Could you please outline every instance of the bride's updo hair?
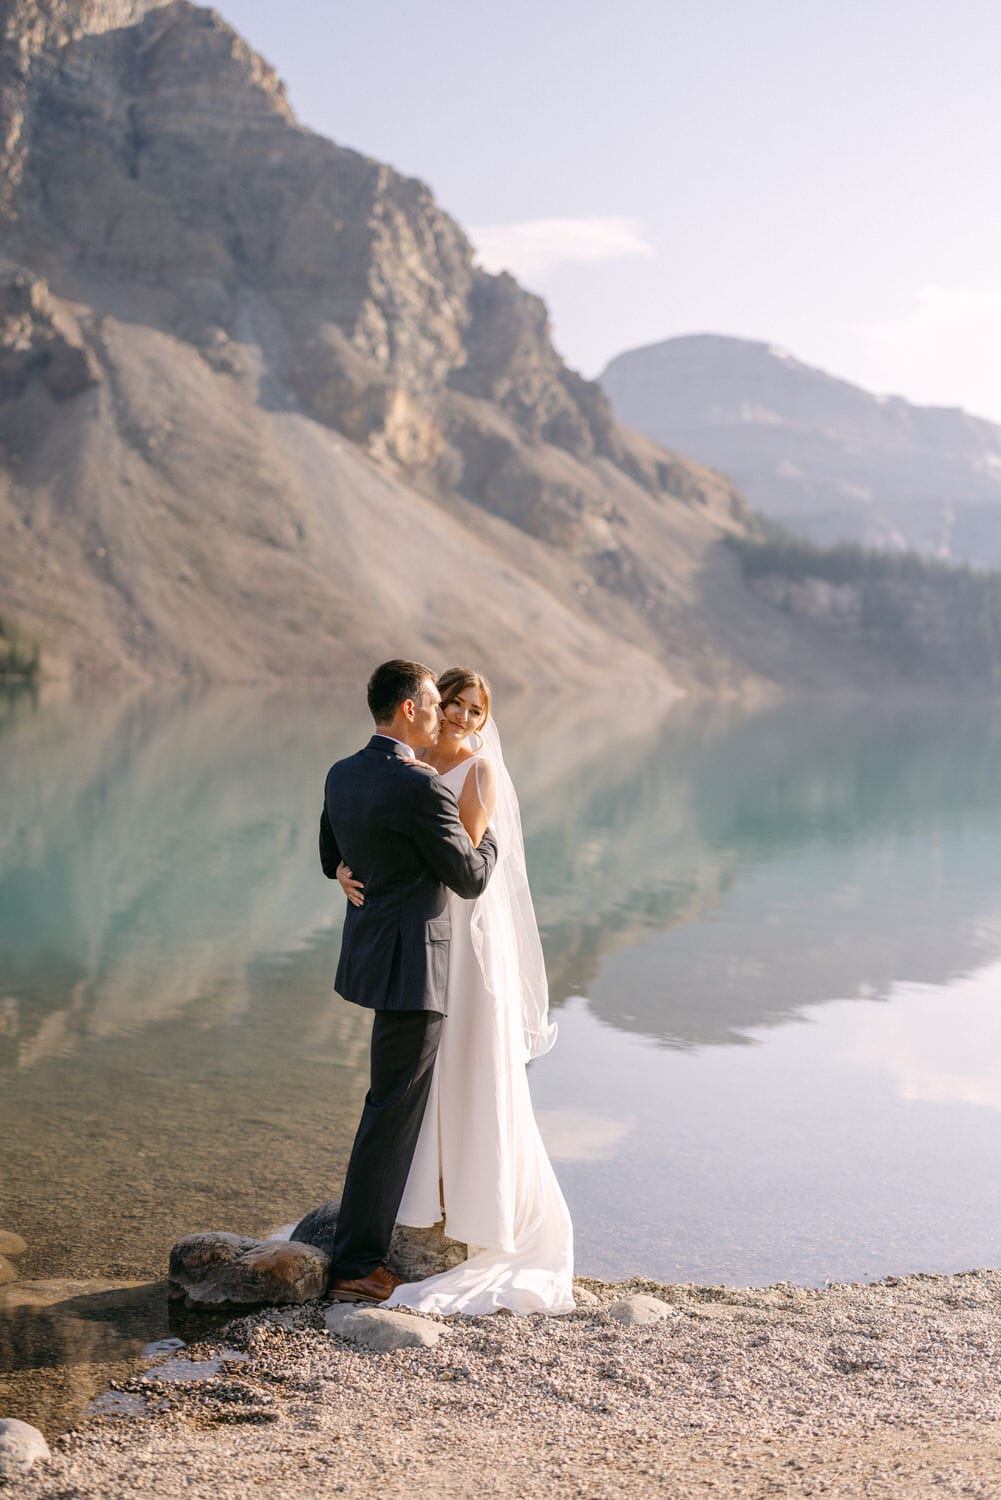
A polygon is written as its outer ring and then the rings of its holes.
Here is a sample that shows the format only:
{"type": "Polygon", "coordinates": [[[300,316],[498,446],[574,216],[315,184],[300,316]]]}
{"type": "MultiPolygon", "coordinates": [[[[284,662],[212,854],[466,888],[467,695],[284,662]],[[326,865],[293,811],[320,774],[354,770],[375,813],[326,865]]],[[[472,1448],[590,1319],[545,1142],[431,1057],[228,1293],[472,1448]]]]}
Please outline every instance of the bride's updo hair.
{"type": "Polygon", "coordinates": [[[455,666],[444,671],[436,680],[443,708],[464,692],[472,689],[480,695],[483,701],[484,712],[480,722],[473,727],[477,730],[482,729],[489,716],[491,700],[491,690],[487,679],[481,674],[467,667],[455,666]]]}

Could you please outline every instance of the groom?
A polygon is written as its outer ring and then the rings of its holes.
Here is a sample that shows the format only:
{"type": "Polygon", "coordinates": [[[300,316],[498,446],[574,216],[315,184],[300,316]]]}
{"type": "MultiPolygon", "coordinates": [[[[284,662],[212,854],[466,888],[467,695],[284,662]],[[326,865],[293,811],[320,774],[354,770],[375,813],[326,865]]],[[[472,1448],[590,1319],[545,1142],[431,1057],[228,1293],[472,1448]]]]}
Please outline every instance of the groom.
{"type": "Polygon", "coordinates": [[[333,879],[342,859],[364,886],[364,905],[347,907],[335,989],[346,999],[374,1010],[370,1085],[349,1162],[334,1240],[329,1291],[335,1300],[383,1302],[401,1281],[383,1266],[425,1111],[444,1010],[450,936],[445,887],[470,900],[485,890],[498,854],[489,830],[475,848],[460,821],[456,799],[429,768],[413,765],[415,748],[435,742],[440,720],[440,698],[432,671],[418,662],[394,660],[377,667],[368,684],[368,703],[377,730],[363,750],[335,764],[328,773],[320,829],[320,857],[324,874],[333,879]]]}

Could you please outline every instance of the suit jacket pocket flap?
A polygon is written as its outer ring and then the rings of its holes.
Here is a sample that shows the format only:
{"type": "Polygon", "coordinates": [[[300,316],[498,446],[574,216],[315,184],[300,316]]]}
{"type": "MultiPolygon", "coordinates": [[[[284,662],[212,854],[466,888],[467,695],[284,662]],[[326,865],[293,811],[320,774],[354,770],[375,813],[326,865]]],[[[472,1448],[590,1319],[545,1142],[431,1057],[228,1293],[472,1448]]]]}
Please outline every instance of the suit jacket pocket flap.
{"type": "Polygon", "coordinates": [[[449,917],[428,920],[426,926],[426,936],[428,942],[449,942],[451,937],[451,923],[449,917]]]}

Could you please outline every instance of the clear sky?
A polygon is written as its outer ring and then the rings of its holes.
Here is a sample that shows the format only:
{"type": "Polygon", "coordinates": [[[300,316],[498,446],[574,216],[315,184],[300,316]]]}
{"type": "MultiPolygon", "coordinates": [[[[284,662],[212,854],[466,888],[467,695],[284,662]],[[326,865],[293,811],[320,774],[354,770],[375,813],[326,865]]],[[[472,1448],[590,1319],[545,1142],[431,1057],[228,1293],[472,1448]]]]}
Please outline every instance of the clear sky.
{"type": "Polygon", "coordinates": [[[717,332],[777,342],[803,360],[873,389],[935,404],[958,405],[1001,422],[1001,3],[997,0],[579,0],[326,0],[218,0],[221,13],[279,70],[302,123],[430,183],[440,203],[470,234],[490,270],[504,265],[548,301],[557,346],[572,366],[593,377],[615,353],[685,332],[717,332]]]}

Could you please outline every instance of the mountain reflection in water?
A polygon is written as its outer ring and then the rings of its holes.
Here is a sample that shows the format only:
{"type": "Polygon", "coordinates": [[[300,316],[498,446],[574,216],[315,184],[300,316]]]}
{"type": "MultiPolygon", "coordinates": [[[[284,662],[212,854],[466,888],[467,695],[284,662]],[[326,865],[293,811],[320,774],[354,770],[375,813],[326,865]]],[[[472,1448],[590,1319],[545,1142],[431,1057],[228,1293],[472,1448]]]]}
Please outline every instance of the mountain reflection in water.
{"type": "Polygon", "coordinates": [[[613,1025],[681,1045],[735,1040],[746,1027],[786,1019],[812,1000],[881,994],[900,976],[938,983],[1001,954],[1001,713],[963,705],[874,706],[793,703],[752,718],[710,709],[671,714],[652,744],[622,745],[570,778],[560,792],[526,811],[529,859],[555,996],[585,993],[594,1012],[613,1025]]]}
{"type": "MultiPolygon", "coordinates": [[[[793,704],[749,718],[716,706],[674,710],[661,724],[608,741],[606,722],[520,703],[507,718],[508,754],[521,794],[529,863],[555,1003],[583,992],[604,1020],[678,1044],[728,1040],[749,1025],[783,1019],[811,1000],[878,993],[900,976],[938,981],[995,955],[1001,892],[1001,717],[986,710],[793,704]]],[[[22,703],[0,720],[0,980],[3,1060],[22,1066],[91,1038],[131,1031],[199,1005],[221,1019],[246,1009],[248,964],[320,944],[333,962],[341,917],[339,894],[317,872],[315,830],[324,770],[369,733],[360,703],[229,691],[172,703],[144,698],[44,711],[22,703]]]]}

